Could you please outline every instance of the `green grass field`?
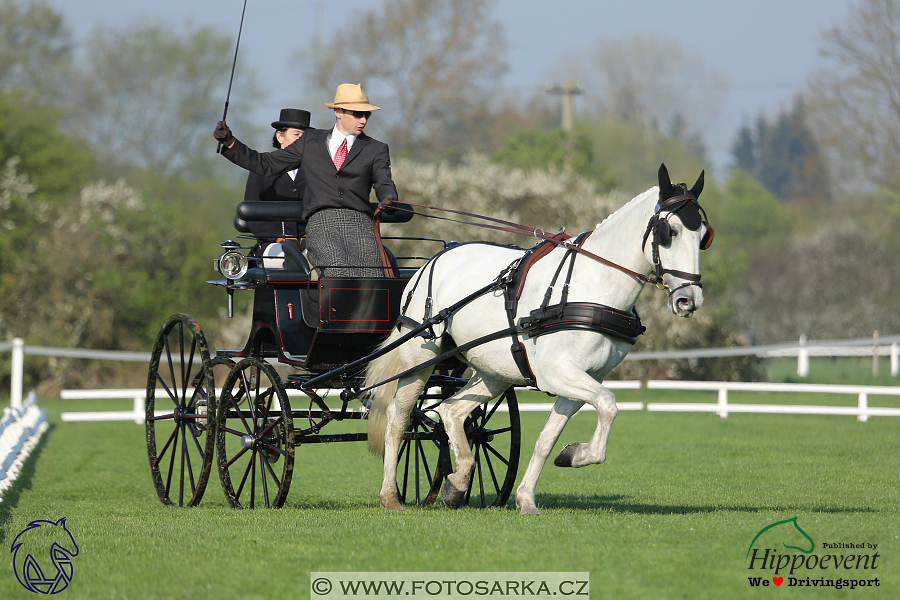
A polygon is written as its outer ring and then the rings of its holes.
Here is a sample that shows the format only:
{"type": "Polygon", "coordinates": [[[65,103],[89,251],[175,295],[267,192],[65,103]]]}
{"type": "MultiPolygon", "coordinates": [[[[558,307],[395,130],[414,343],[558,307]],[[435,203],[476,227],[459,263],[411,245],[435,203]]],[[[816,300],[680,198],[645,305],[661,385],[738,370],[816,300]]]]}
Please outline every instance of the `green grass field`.
{"type": "MultiPolygon", "coordinates": [[[[19,478],[0,504],[0,537],[6,549],[31,520],[65,518],[79,548],[72,582],[59,598],[309,598],[310,571],[442,571],[589,572],[592,598],[821,598],[896,598],[900,592],[900,420],[876,417],[863,424],[852,417],[734,414],[725,420],[711,414],[620,413],[614,425],[606,464],[575,470],[546,466],[538,487],[539,517],[519,517],[511,501],[505,509],[410,508],[399,514],[379,509],[380,460],[366,453],[362,442],[298,447],[293,483],[284,509],[241,511],[228,509],[215,472],[199,508],[168,509],[158,502],[150,478],[142,427],[133,423],[62,423],[58,416],[64,410],[130,410],[130,402],[40,400],[52,423],[19,478]],[[747,551],[755,535],[767,525],[797,516],[797,523],[818,544],[817,555],[848,552],[820,549],[822,543],[846,542],[878,544],[878,570],[809,571],[809,577],[879,578],[880,586],[863,589],[750,588],[748,576],[772,576],[774,572],[748,569],[747,551]]],[[[0,569],[0,599],[33,597],[15,580],[10,553],[0,569]]],[[[559,444],[587,440],[596,423],[592,412],[573,417],[559,444]]],[[[546,415],[522,413],[523,445],[521,474],[546,415]]],[[[673,401],[677,393],[619,392],[620,400],[673,401]]],[[[520,395],[520,401],[549,401],[543,394],[520,395]]],[[[883,403],[870,398],[870,405],[897,406],[895,399],[883,403]]],[[[715,402],[715,395],[682,399],[715,402]]],[[[789,395],[780,402],[799,403],[789,395]]]]}

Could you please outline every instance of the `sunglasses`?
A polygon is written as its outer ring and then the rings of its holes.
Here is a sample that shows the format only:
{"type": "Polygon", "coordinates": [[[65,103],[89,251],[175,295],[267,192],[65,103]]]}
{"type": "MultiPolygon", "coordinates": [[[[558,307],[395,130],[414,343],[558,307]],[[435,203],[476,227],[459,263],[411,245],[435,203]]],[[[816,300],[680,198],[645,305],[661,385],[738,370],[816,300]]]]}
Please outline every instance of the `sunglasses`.
{"type": "Polygon", "coordinates": [[[368,119],[371,115],[371,111],[361,111],[343,110],[344,113],[352,115],[354,118],[359,119],[365,118],[368,119]]]}

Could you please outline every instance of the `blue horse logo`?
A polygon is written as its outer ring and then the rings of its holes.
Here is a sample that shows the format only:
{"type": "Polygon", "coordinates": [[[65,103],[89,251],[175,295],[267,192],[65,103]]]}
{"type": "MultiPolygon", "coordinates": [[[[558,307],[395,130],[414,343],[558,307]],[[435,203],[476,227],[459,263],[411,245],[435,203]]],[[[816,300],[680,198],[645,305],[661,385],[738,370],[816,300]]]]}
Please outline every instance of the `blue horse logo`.
{"type": "Polygon", "coordinates": [[[11,548],[15,574],[22,586],[32,592],[43,594],[55,594],[64,590],[72,580],[73,572],[72,559],[77,556],[79,551],[72,535],[66,527],[66,519],[62,518],[56,522],[41,520],[30,522],[28,527],[16,536],[11,548]],[[49,567],[50,562],[55,569],[49,567]],[[49,551],[49,561],[46,559],[49,551]]]}

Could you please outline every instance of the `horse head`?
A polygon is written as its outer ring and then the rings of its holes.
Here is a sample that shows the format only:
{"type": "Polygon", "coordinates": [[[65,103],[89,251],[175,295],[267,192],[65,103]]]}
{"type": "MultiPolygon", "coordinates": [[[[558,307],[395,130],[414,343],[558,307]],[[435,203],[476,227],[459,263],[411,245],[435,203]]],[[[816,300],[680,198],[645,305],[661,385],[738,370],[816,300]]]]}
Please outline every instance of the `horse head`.
{"type": "Polygon", "coordinates": [[[662,163],[659,170],[659,190],[658,201],[646,229],[643,240],[644,250],[654,267],[657,276],[664,280],[668,295],[669,308],[676,316],[689,317],[702,305],[703,297],[699,271],[699,250],[708,248],[712,241],[713,231],[698,200],[704,185],[704,171],[689,191],[684,183],[672,184],[666,166],[662,163]]]}

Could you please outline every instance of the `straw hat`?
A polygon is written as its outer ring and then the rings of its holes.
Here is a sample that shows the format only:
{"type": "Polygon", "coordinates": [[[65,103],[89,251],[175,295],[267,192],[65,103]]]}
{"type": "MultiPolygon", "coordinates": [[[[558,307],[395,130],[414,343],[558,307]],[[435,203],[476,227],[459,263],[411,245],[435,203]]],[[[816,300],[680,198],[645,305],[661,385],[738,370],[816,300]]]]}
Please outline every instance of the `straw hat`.
{"type": "Polygon", "coordinates": [[[338,86],[336,92],[334,102],[325,104],[327,108],[332,109],[338,108],[355,111],[369,111],[380,110],[380,108],[370,104],[367,96],[363,91],[360,84],[353,84],[345,83],[338,86]]]}

